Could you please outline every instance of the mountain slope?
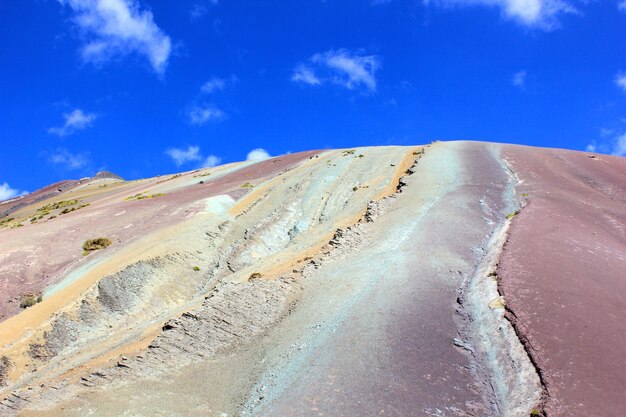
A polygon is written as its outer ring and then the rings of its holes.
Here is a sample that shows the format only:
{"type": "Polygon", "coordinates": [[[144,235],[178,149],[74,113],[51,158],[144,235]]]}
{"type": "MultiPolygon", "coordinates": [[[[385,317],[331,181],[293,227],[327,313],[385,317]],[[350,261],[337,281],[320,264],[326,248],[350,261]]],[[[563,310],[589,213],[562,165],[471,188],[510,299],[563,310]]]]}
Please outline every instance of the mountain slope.
{"type": "Polygon", "coordinates": [[[625,405],[617,394],[626,388],[619,357],[626,352],[619,335],[623,334],[624,301],[626,160],[557,150],[468,142],[440,142],[424,147],[389,147],[310,152],[130,182],[108,176],[72,184],[59,195],[9,202],[12,219],[0,231],[0,314],[0,357],[0,410],[7,415],[311,415],[433,415],[528,416],[533,412],[564,416],[574,414],[614,415],[625,405]],[[111,246],[83,254],[83,241],[102,237],[110,240],[111,246]],[[42,294],[42,302],[20,311],[21,298],[42,294]]]}

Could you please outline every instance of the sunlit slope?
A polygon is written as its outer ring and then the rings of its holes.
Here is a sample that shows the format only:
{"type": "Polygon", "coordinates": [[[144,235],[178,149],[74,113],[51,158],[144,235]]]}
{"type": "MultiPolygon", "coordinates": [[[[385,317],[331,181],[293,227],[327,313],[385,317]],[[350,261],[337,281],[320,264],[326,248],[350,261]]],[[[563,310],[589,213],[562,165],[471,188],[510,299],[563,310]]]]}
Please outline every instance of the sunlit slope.
{"type": "Polygon", "coordinates": [[[473,142],[440,142],[425,146],[362,148],[309,152],[129,182],[113,178],[84,179],[0,205],[0,212],[9,212],[0,230],[0,313],[0,414],[65,416],[174,415],[198,416],[425,415],[511,416],[592,414],[609,415],[625,406],[617,393],[626,388],[625,371],[617,359],[626,352],[617,335],[623,334],[624,293],[626,163],[624,159],[557,150],[473,142]],[[598,388],[607,395],[589,395],[583,386],[598,388]],[[565,386],[583,390],[574,399],[565,386]],[[85,240],[101,238],[84,250],[85,240]]]}

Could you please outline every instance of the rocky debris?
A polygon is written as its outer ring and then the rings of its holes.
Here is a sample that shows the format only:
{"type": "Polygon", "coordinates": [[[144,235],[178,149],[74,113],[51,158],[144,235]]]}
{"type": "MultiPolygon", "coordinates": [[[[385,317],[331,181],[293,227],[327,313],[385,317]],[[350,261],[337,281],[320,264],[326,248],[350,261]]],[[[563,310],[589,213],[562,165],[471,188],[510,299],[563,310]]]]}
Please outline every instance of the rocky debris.
{"type": "Polygon", "coordinates": [[[148,282],[155,272],[163,267],[164,261],[158,257],[147,261],[141,261],[125,268],[120,272],[104,278],[99,282],[97,288],[98,294],[97,299],[102,307],[112,312],[121,313],[133,308],[137,305],[148,282]]]}
{"type": "MultiPolygon", "coordinates": [[[[7,412],[11,412],[11,410],[15,411],[20,409],[26,404],[30,402],[29,399],[17,393],[12,393],[0,402],[0,409],[5,408],[7,412]]],[[[9,415],[15,415],[13,412],[9,415]]]]}
{"type": "Polygon", "coordinates": [[[394,201],[395,196],[389,196],[376,201],[369,201],[364,217],[365,222],[373,222],[387,210],[390,208],[394,201]]]}
{"type": "Polygon", "coordinates": [[[72,350],[84,344],[108,330],[111,322],[119,324],[119,316],[132,312],[141,306],[146,287],[150,285],[162,275],[166,264],[174,261],[173,256],[142,261],[130,265],[118,272],[103,278],[80,303],[76,315],[71,315],[65,312],[58,313],[52,322],[52,328],[44,333],[44,343],[35,343],[30,345],[29,354],[33,359],[46,360],[72,350]]]}
{"type": "Polygon", "coordinates": [[[2,356],[0,359],[0,387],[5,386],[6,384],[6,380],[10,363],[10,359],[6,356],[2,356]]]}
{"type": "Polygon", "coordinates": [[[290,296],[294,289],[290,280],[279,279],[271,281],[257,280],[241,283],[226,283],[218,287],[204,301],[201,309],[188,312],[177,318],[169,321],[163,326],[163,332],[149,345],[150,351],[158,350],[170,355],[179,352],[205,357],[212,356],[242,344],[261,334],[281,318],[290,305],[290,296]]]}
{"type": "Polygon", "coordinates": [[[182,366],[192,361],[210,357],[233,350],[250,342],[264,333],[281,319],[291,309],[296,289],[293,279],[280,278],[273,281],[255,280],[239,283],[228,282],[219,285],[203,302],[201,308],[183,313],[180,317],[165,322],[161,332],[145,351],[133,357],[122,356],[113,367],[106,369],[99,369],[81,378],[80,384],[91,387],[107,381],[115,381],[121,376],[128,378],[151,375],[163,370],[163,364],[168,362],[172,366],[182,366]]]}

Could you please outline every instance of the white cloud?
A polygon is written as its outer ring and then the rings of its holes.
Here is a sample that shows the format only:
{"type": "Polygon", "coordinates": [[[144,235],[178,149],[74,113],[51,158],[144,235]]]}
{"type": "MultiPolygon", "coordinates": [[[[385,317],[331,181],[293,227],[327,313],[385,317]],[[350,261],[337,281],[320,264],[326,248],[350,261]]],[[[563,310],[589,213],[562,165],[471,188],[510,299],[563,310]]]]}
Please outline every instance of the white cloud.
{"type": "Polygon", "coordinates": [[[10,199],[19,196],[24,195],[29,193],[26,191],[22,191],[15,189],[11,188],[7,182],[3,182],[5,183],[0,184],[0,201],[2,201],[10,199]]]}
{"type": "Polygon", "coordinates": [[[602,128],[601,127],[600,132],[601,137],[606,137],[614,135],[616,133],[615,129],[602,128]]]}
{"type": "Polygon", "coordinates": [[[626,73],[621,72],[616,75],[615,80],[616,85],[625,91],[626,91],[626,73]]]}
{"type": "Polygon", "coordinates": [[[481,6],[498,7],[505,18],[513,20],[523,25],[548,29],[552,29],[558,25],[558,16],[565,13],[576,13],[577,11],[572,4],[572,0],[423,0],[424,4],[432,4],[446,6],[481,6]]]}
{"type": "Polygon", "coordinates": [[[75,14],[73,20],[82,32],[85,42],[81,50],[82,57],[86,62],[101,63],[115,56],[137,53],[146,57],[155,71],[162,74],[165,70],[171,51],[171,39],[155,24],[152,13],[148,10],[141,10],[139,0],[58,0],[62,5],[70,7],[75,14]]]}
{"type": "Polygon", "coordinates": [[[621,156],[626,156],[626,133],[624,133],[616,138],[616,140],[611,152],[612,155],[621,156]]]}
{"type": "Polygon", "coordinates": [[[266,159],[271,158],[271,156],[265,149],[261,148],[257,148],[252,150],[247,154],[247,156],[246,160],[251,161],[263,160],[266,159]]]}
{"type": "Polygon", "coordinates": [[[626,0],[623,0],[618,2],[618,9],[622,11],[626,11],[626,0]]]}
{"type": "Polygon", "coordinates": [[[224,79],[215,77],[209,80],[201,87],[201,91],[205,93],[209,94],[215,91],[219,91],[224,89],[226,85],[226,81],[224,79]]]}
{"type": "Polygon", "coordinates": [[[201,1],[194,3],[190,12],[191,19],[198,19],[204,16],[209,10],[213,6],[217,6],[220,2],[217,0],[204,0],[206,1],[201,1]]]}
{"type": "Polygon", "coordinates": [[[179,166],[191,161],[197,161],[202,159],[202,156],[200,154],[200,148],[197,146],[193,146],[189,145],[186,149],[174,148],[170,148],[165,150],[165,154],[171,157],[175,164],[179,166]]]}
{"type": "Polygon", "coordinates": [[[218,165],[222,162],[221,158],[215,155],[209,155],[205,158],[200,151],[200,147],[196,145],[188,145],[187,148],[167,148],[164,153],[170,157],[177,166],[180,166],[193,161],[201,161],[200,168],[213,167],[218,165]]]}
{"type": "Polygon", "coordinates": [[[214,92],[224,90],[227,85],[236,83],[238,80],[235,75],[232,75],[228,78],[224,78],[214,77],[210,79],[202,85],[201,90],[204,93],[210,94],[214,92]]]}
{"type": "Polygon", "coordinates": [[[188,115],[191,123],[195,125],[202,125],[211,120],[221,120],[226,117],[226,113],[220,109],[212,105],[205,105],[203,106],[195,106],[189,111],[188,115]]]}
{"type": "Polygon", "coordinates": [[[604,153],[613,155],[618,156],[626,156],[626,132],[616,136],[612,139],[605,139],[599,142],[593,140],[586,146],[585,150],[588,152],[593,152],[604,153]]]}
{"type": "Polygon", "coordinates": [[[71,112],[63,114],[65,121],[64,125],[61,127],[52,127],[47,130],[48,133],[60,136],[65,136],[86,128],[90,126],[97,117],[97,115],[92,113],[86,113],[80,109],[76,109],[71,112]]]}
{"type": "Polygon", "coordinates": [[[202,167],[207,168],[214,167],[220,164],[221,162],[221,158],[217,156],[213,155],[208,155],[205,159],[202,165],[202,167]]]}
{"type": "Polygon", "coordinates": [[[315,74],[313,70],[302,64],[300,64],[295,68],[290,80],[297,82],[302,82],[306,84],[313,85],[320,85],[321,81],[315,74]]]}
{"type": "Polygon", "coordinates": [[[301,63],[296,66],[291,77],[291,81],[305,83],[311,85],[319,85],[326,82],[330,82],[348,89],[364,88],[372,92],[376,92],[377,82],[376,84],[375,72],[380,68],[380,62],[379,58],[373,55],[363,55],[362,53],[350,51],[345,49],[339,49],[315,54],[305,63],[301,63]]]}
{"type": "Polygon", "coordinates": [[[62,168],[70,170],[74,170],[82,168],[88,165],[90,162],[89,153],[78,153],[74,154],[63,148],[58,148],[54,153],[50,154],[49,161],[54,164],[63,166],[62,168]]]}
{"type": "Polygon", "coordinates": [[[511,81],[513,85],[513,86],[518,87],[522,89],[526,88],[525,87],[527,73],[525,70],[521,70],[521,71],[516,72],[513,76],[511,81]]]}

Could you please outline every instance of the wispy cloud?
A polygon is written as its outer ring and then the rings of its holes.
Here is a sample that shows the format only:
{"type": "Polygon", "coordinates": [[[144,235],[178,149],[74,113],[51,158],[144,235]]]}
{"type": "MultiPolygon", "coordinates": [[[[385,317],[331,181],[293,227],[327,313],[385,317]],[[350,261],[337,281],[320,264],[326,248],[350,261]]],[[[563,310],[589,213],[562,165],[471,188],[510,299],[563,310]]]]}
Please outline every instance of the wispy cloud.
{"type": "Polygon", "coordinates": [[[26,191],[21,191],[17,189],[10,187],[8,183],[6,182],[0,184],[0,201],[8,200],[9,199],[23,195],[28,194],[28,192],[26,191]]]}
{"type": "Polygon", "coordinates": [[[621,72],[616,75],[615,80],[616,85],[622,89],[622,90],[626,91],[626,73],[622,72],[621,72]]]}
{"type": "Polygon", "coordinates": [[[221,163],[222,159],[220,157],[213,155],[208,155],[204,160],[202,167],[208,168],[217,166],[221,163]]]}
{"type": "Polygon", "coordinates": [[[233,84],[237,82],[237,76],[232,75],[227,78],[213,77],[203,84],[201,88],[201,92],[208,94],[218,91],[224,90],[229,84],[233,84]]]}
{"type": "Polygon", "coordinates": [[[215,155],[202,156],[199,145],[188,145],[187,148],[177,148],[173,147],[165,150],[164,153],[170,157],[177,167],[195,161],[202,161],[199,167],[213,167],[219,165],[223,159],[215,155]]]}
{"type": "Polygon", "coordinates": [[[193,20],[198,19],[202,17],[207,14],[210,8],[219,4],[219,0],[205,0],[203,1],[199,1],[193,4],[190,11],[190,15],[193,20]]]}
{"type": "Polygon", "coordinates": [[[319,85],[329,82],[351,90],[359,88],[375,92],[377,87],[377,82],[375,76],[376,71],[380,68],[380,59],[374,55],[366,55],[359,51],[350,51],[346,49],[339,49],[314,54],[307,62],[297,64],[291,77],[291,81],[303,83],[310,85],[319,85]]]}
{"type": "Polygon", "coordinates": [[[611,150],[611,154],[613,155],[622,156],[626,156],[626,133],[624,133],[616,138],[612,149],[611,150]]]}
{"type": "Polygon", "coordinates": [[[189,119],[191,124],[198,125],[202,125],[209,121],[217,121],[222,120],[226,117],[226,113],[213,105],[203,105],[199,106],[197,105],[192,107],[188,114],[189,119]]]}
{"type": "Polygon", "coordinates": [[[139,0],[58,0],[62,5],[70,7],[74,13],[73,21],[82,32],[84,43],[81,49],[82,58],[87,62],[98,63],[104,62],[115,56],[135,53],[145,56],[154,70],[160,74],[164,73],[171,51],[171,39],[158,27],[154,21],[152,12],[148,10],[141,10],[139,0]]]}
{"type": "Polygon", "coordinates": [[[303,64],[300,64],[296,66],[290,80],[297,82],[301,82],[310,85],[320,85],[321,81],[315,74],[314,69],[310,68],[303,64]]]}
{"type": "Polygon", "coordinates": [[[59,166],[64,169],[69,170],[75,170],[83,168],[90,164],[90,160],[89,153],[86,152],[82,153],[73,153],[64,148],[58,148],[57,150],[49,155],[49,162],[59,166]]]}
{"type": "Polygon", "coordinates": [[[558,17],[564,14],[577,12],[576,8],[572,5],[572,0],[422,0],[425,5],[431,4],[444,7],[465,6],[481,6],[496,7],[500,8],[503,17],[517,22],[525,26],[541,28],[547,30],[552,29],[558,26],[558,17]]]}
{"type": "Polygon", "coordinates": [[[93,113],[86,113],[80,109],[76,109],[68,113],[63,114],[65,121],[63,126],[59,127],[52,127],[47,130],[48,133],[60,136],[66,136],[78,131],[86,128],[92,125],[93,121],[97,119],[97,115],[93,113]]]}
{"type": "Polygon", "coordinates": [[[512,85],[521,89],[525,89],[526,85],[526,81],[527,73],[525,70],[521,70],[513,74],[511,81],[512,85]]]}
{"type": "Polygon", "coordinates": [[[622,0],[618,2],[618,9],[622,11],[626,11],[626,0],[622,0]]]}
{"type": "Polygon", "coordinates": [[[593,140],[589,142],[585,149],[588,152],[593,152],[604,153],[619,156],[626,156],[626,132],[616,135],[611,138],[605,137],[616,131],[609,129],[602,129],[601,135],[604,139],[600,141],[593,140]]]}
{"type": "Polygon", "coordinates": [[[165,154],[171,157],[175,164],[179,166],[192,161],[198,161],[202,159],[199,146],[191,146],[191,145],[186,148],[188,149],[174,148],[170,148],[165,150],[165,154]]]}
{"type": "Polygon", "coordinates": [[[262,160],[266,159],[271,158],[271,156],[265,149],[261,148],[257,148],[252,150],[247,154],[246,160],[251,161],[262,160]]]}

